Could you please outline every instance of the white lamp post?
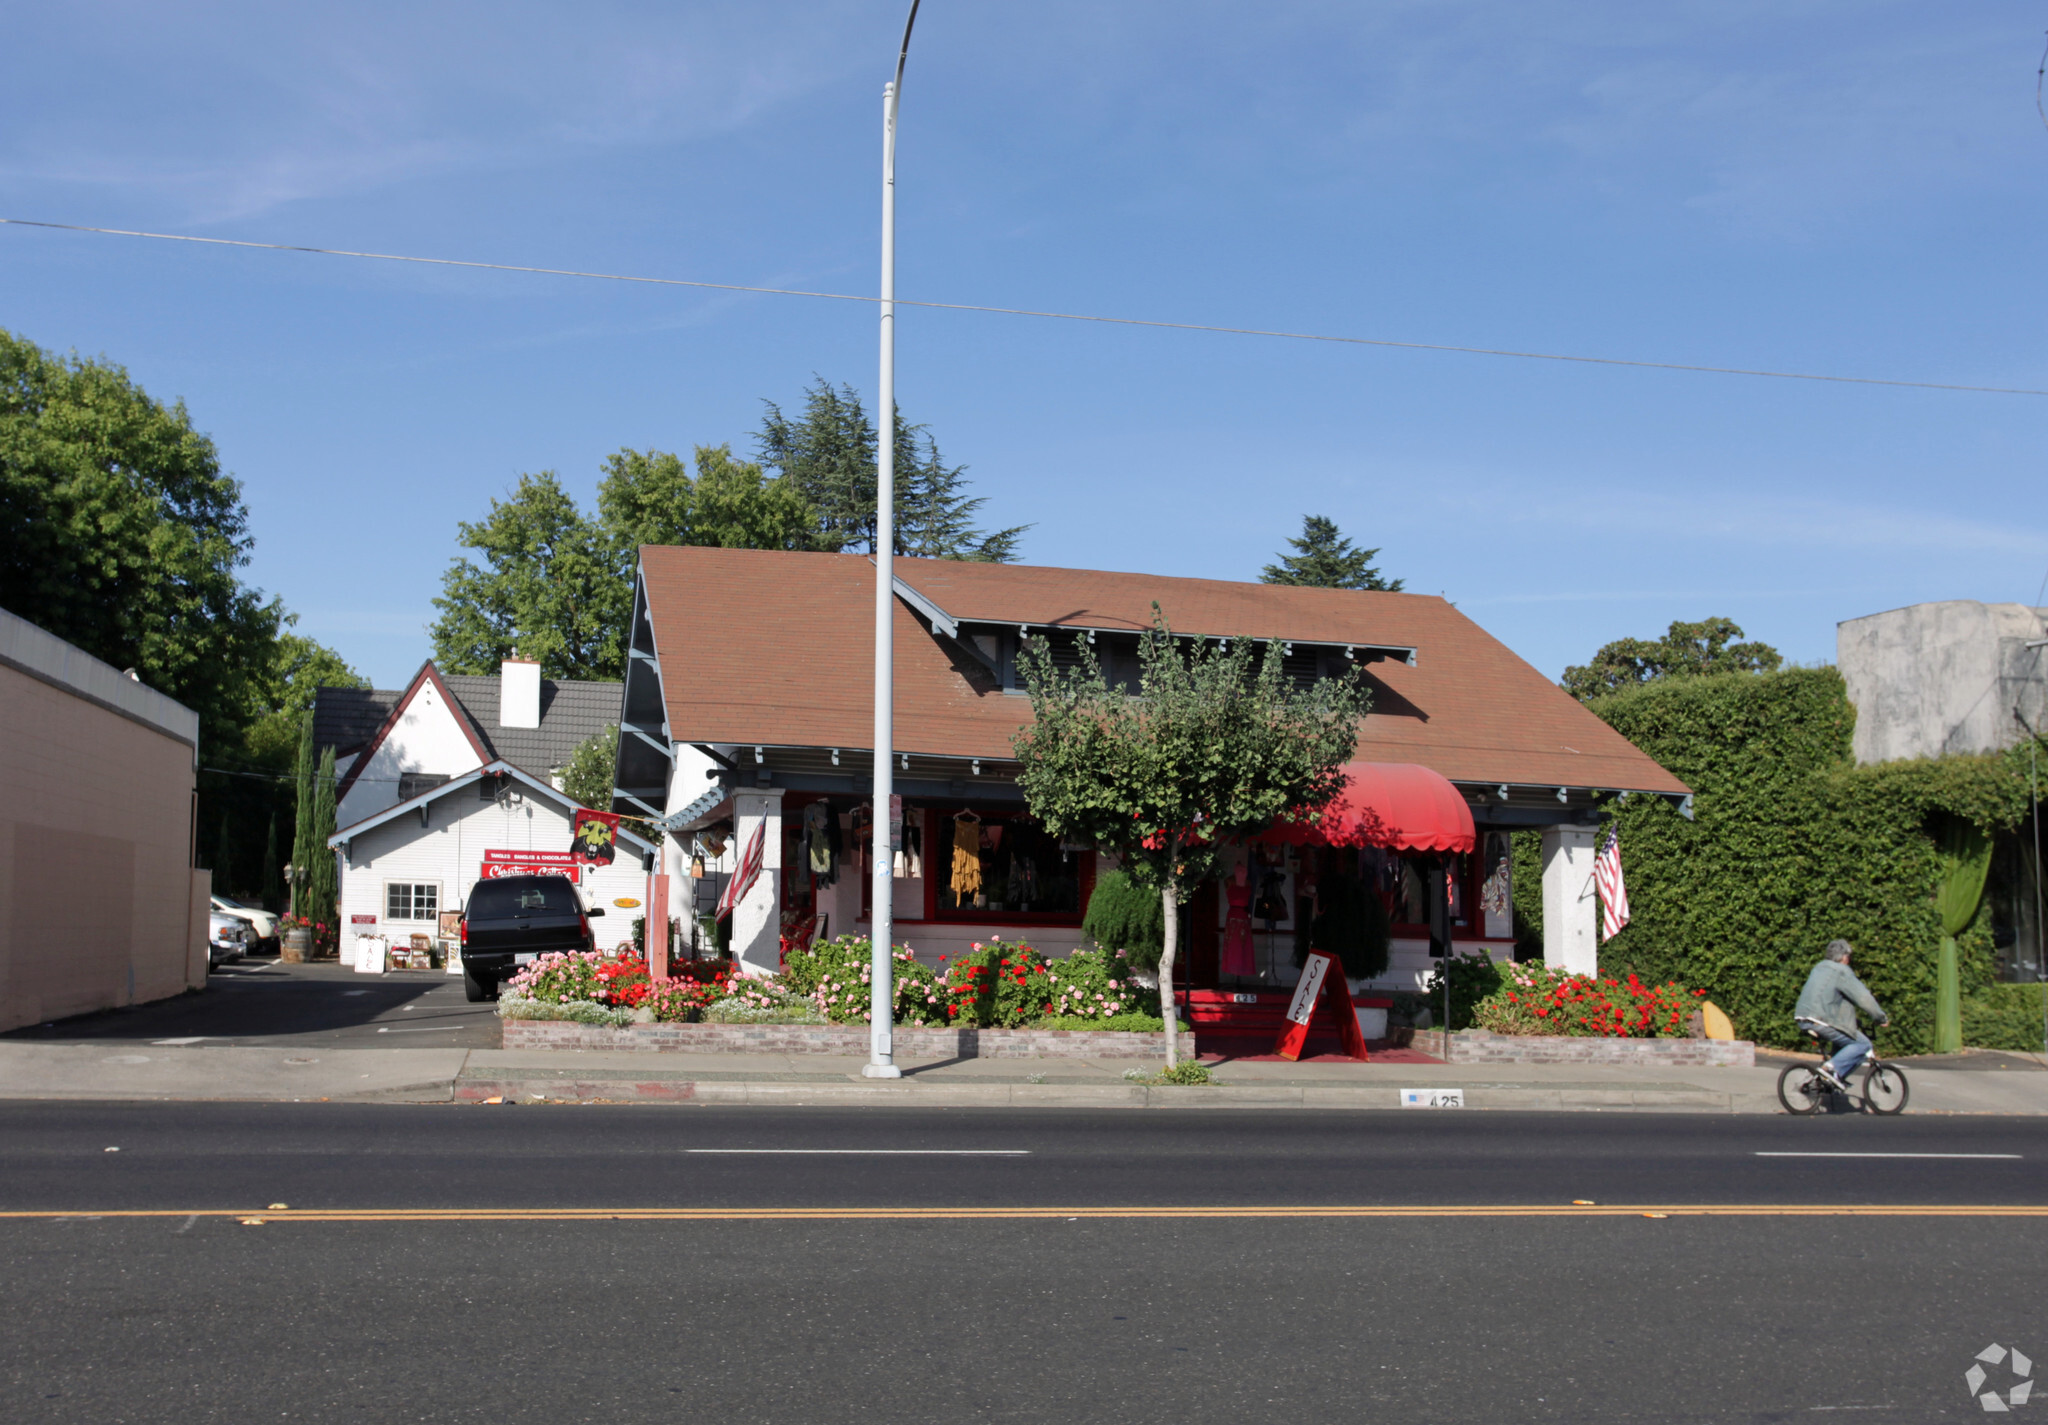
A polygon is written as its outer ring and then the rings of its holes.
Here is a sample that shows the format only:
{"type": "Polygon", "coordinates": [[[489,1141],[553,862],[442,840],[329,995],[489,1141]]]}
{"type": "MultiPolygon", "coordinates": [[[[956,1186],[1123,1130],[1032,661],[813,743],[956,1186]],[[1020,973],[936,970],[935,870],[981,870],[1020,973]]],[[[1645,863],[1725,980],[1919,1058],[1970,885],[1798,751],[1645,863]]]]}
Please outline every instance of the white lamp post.
{"type": "Polygon", "coordinates": [[[907,50],[920,0],[911,0],[893,80],[885,86],[881,247],[880,357],[877,402],[878,424],[875,641],[874,771],[873,775],[874,825],[871,968],[871,1057],[862,1074],[871,1078],[899,1078],[902,1070],[893,1063],[893,855],[899,830],[893,787],[893,721],[894,359],[895,171],[896,120],[907,50]]]}

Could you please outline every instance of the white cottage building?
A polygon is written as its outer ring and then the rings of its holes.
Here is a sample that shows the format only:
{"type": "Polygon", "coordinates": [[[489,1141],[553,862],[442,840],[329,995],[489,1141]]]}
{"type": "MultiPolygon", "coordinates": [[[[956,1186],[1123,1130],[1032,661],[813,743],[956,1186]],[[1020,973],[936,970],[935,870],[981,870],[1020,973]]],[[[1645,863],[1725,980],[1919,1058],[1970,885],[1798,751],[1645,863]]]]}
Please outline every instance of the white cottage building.
{"type": "Polygon", "coordinates": [[[470,888],[490,870],[558,869],[577,878],[586,905],[607,912],[592,924],[601,949],[630,942],[655,848],[622,828],[612,865],[576,867],[568,863],[575,801],[562,790],[561,775],[579,745],[617,721],[621,684],[544,680],[536,663],[508,659],[497,678],[443,675],[429,661],[403,691],[322,689],[315,707],[315,741],[337,748],[337,832],[328,843],[340,856],[340,908],[343,936],[378,934],[401,944],[410,934],[436,935],[442,913],[461,911],[470,888]]]}

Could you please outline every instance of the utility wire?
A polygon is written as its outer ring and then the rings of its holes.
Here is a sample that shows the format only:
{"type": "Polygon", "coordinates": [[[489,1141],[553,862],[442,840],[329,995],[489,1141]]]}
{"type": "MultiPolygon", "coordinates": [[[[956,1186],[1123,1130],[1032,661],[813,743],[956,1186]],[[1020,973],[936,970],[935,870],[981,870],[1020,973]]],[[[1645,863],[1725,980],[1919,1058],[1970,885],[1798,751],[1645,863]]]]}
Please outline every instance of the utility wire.
{"type": "MultiPolygon", "coordinates": [[[[898,298],[896,304],[932,309],[1343,344],[1657,370],[1974,393],[2048,396],[2048,390],[1705,365],[1310,333],[898,298]]],[[[0,224],[245,248],[542,275],[878,304],[881,297],[862,295],[371,252],[118,229],[13,218],[0,218],[0,224]]]]}

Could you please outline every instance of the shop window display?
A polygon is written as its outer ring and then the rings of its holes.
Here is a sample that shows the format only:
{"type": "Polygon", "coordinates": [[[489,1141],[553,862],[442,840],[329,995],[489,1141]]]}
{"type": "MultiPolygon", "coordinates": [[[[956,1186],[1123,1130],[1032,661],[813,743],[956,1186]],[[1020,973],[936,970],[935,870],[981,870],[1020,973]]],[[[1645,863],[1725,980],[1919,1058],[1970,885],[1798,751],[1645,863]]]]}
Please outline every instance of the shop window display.
{"type": "Polygon", "coordinates": [[[1065,849],[1036,822],[1023,815],[984,814],[973,810],[926,809],[926,837],[935,866],[935,912],[940,919],[971,920],[985,915],[1078,918],[1081,913],[1081,855],[1065,849]]]}

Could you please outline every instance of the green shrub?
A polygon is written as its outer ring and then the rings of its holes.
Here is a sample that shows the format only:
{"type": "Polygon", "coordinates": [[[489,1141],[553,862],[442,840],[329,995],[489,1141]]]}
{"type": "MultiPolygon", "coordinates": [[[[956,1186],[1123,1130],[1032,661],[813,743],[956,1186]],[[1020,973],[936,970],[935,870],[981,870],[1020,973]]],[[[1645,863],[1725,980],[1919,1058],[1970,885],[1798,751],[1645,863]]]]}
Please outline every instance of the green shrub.
{"type": "MultiPolygon", "coordinates": [[[[828,1020],[837,1023],[869,1023],[871,1018],[872,942],[864,937],[845,936],[815,944],[808,950],[793,950],[785,954],[783,980],[793,993],[807,995],[828,1020]]],[[[917,1026],[947,1024],[948,996],[937,972],[917,961],[911,950],[898,945],[893,956],[894,1023],[917,1026]]]]}
{"type": "Polygon", "coordinates": [[[1197,1059],[1187,1059],[1161,1070],[1151,1079],[1154,1084],[1191,1086],[1211,1084],[1212,1080],[1211,1070],[1197,1059]]]}
{"type": "Polygon", "coordinates": [[[1122,871],[1112,870],[1098,876],[1083,920],[1082,933],[1107,950],[1122,951],[1132,968],[1148,972],[1157,968],[1164,942],[1164,914],[1161,893],[1138,886],[1122,871]]]}
{"type": "MultiPolygon", "coordinates": [[[[2023,756],[1974,754],[1856,767],[1849,746],[1855,717],[1840,675],[1833,667],[1692,677],[1653,683],[1592,702],[1593,711],[1694,789],[1696,820],[1684,820],[1662,799],[1607,800],[1607,822],[1619,828],[1633,919],[1599,950],[1602,970],[1703,987],[1746,1039],[1791,1047],[1798,1040],[1790,1013],[1804,978],[1831,938],[1843,937],[1857,947],[1855,968],[1893,1018],[1877,1041],[1887,1055],[1921,1051],[1931,1045],[1939,926],[1932,899],[1939,868],[1929,820],[1944,812],[1988,831],[2017,825],[2027,803],[2023,756]]],[[[1958,937],[1964,997],[1976,997],[1991,981],[1994,960],[1983,908],[1975,925],[1958,937]]]]}
{"type": "Polygon", "coordinates": [[[1962,1000],[1964,1044],[1978,1048],[2038,1052],[2044,1049],[2044,993],[2048,987],[2041,984],[1991,983],[1962,1000]]]}
{"type": "Polygon", "coordinates": [[[603,1027],[622,1027],[632,1022],[632,1011],[626,1008],[608,1006],[589,1000],[546,1001],[505,994],[498,1002],[498,1014],[501,1018],[536,1021],[564,1021],[603,1027]]]}
{"type": "Polygon", "coordinates": [[[1100,1020],[1133,1014],[1159,1016],[1159,997],[1156,988],[1146,988],[1134,979],[1134,968],[1122,950],[1076,950],[1064,959],[1045,962],[1051,1016],[1100,1020]]]}
{"type": "Polygon", "coordinates": [[[1426,985],[1425,1001],[1435,1017],[1444,1013],[1444,981],[1447,970],[1450,983],[1450,1026],[1453,1030],[1473,1028],[1475,1024],[1474,1014],[1479,1003],[1500,990],[1504,980],[1503,967],[1483,952],[1475,952],[1435,962],[1426,985]]]}
{"type": "Polygon", "coordinates": [[[798,994],[776,980],[740,978],[730,982],[728,994],[701,1010],[702,1021],[709,1023],[751,1023],[824,1024],[827,1020],[810,998],[798,994]]]}
{"type": "Polygon", "coordinates": [[[1509,964],[1502,967],[1501,987],[1478,1003],[1473,1014],[1476,1027],[1496,1033],[1584,1037],[1676,1038],[1688,1035],[1690,1020],[1702,993],[1677,984],[1649,985],[1632,973],[1621,976],[1577,976],[1542,964],[1509,964]]]}

